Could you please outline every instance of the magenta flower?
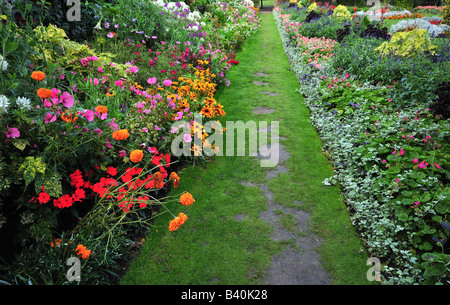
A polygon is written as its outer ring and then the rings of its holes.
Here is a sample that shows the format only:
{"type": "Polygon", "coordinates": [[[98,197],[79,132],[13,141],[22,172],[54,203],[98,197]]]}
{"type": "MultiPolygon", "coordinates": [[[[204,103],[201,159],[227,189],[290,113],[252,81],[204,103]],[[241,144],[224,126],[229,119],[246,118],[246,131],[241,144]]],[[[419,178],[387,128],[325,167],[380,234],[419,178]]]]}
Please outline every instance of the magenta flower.
{"type": "Polygon", "coordinates": [[[413,160],[413,163],[416,164],[420,161],[416,158],[416,159],[413,160]]]}
{"type": "Polygon", "coordinates": [[[7,126],[7,129],[9,130],[5,131],[5,133],[7,138],[16,138],[20,137],[20,133],[18,129],[16,128],[9,128],[9,126],[7,126]]]}
{"type": "Polygon", "coordinates": [[[74,105],[74,99],[72,95],[67,92],[64,92],[60,98],[60,101],[65,107],[70,108],[74,105]]]}
{"type": "Polygon", "coordinates": [[[47,124],[52,122],[56,120],[56,115],[49,112],[50,113],[47,113],[44,119],[44,123],[47,124]]]}
{"type": "Polygon", "coordinates": [[[119,155],[118,153],[119,157],[125,157],[127,154],[125,150],[123,150],[119,151],[119,155]]]}
{"type": "Polygon", "coordinates": [[[88,120],[89,121],[93,121],[93,120],[95,116],[94,112],[91,110],[86,110],[82,116],[88,120]]]}

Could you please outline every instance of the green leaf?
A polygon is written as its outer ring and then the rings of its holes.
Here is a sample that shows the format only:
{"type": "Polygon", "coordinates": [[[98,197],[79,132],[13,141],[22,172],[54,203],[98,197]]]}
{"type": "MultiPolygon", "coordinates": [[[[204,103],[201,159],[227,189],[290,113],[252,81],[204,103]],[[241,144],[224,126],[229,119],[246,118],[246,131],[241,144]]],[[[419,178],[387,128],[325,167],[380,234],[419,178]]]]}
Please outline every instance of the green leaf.
{"type": "Polygon", "coordinates": [[[35,184],[35,188],[36,192],[40,192],[41,190],[41,186],[43,186],[48,194],[52,197],[58,197],[63,194],[62,193],[62,186],[60,181],[60,177],[56,173],[52,172],[49,172],[43,175],[38,175],[36,178],[35,184]]]}
{"type": "Polygon", "coordinates": [[[22,151],[25,149],[26,145],[29,145],[29,142],[27,140],[21,139],[14,139],[12,142],[13,145],[17,148],[22,151]]]}

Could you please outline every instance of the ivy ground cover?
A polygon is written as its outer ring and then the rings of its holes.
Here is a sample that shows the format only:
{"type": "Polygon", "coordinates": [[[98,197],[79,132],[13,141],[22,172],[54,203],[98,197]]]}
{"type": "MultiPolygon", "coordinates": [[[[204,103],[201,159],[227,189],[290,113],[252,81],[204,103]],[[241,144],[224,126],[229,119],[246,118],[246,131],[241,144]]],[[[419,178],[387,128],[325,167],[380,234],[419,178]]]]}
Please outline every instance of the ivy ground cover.
{"type": "Polygon", "coordinates": [[[449,131],[448,116],[449,76],[448,37],[432,38],[426,30],[420,29],[389,35],[388,30],[376,21],[372,22],[366,18],[353,18],[345,7],[318,7],[313,4],[301,7],[284,5],[274,11],[274,17],[277,22],[285,49],[301,88],[300,92],[311,111],[311,119],[324,141],[325,152],[334,164],[334,175],[324,180],[324,184],[339,184],[343,190],[352,219],[370,255],[379,259],[381,264],[380,282],[387,284],[449,284],[449,245],[446,241],[449,234],[448,215],[450,205],[448,197],[449,159],[448,135],[449,131]]]}

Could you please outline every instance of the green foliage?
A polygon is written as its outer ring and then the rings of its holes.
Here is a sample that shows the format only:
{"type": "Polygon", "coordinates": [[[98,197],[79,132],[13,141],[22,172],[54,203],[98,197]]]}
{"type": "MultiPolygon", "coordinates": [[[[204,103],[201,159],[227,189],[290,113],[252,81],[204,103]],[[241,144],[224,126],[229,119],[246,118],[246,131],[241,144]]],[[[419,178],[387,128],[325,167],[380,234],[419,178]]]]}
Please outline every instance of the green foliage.
{"type": "Polygon", "coordinates": [[[345,5],[339,5],[334,9],[332,17],[345,20],[347,20],[351,19],[351,14],[345,5]]]}
{"type": "Polygon", "coordinates": [[[374,50],[382,54],[382,56],[399,56],[407,58],[416,56],[422,54],[427,53],[434,54],[436,46],[432,44],[431,38],[428,33],[425,29],[416,29],[406,32],[399,32],[395,33],[389,41],[384,43],[379,47],[374,50]]]}
{"type": "Polygon", "coordinates": [[[394,0],[391,4],[396,7],[401,8],[408,10],[412,10],[414,5],[414,0],[394,0]]]}

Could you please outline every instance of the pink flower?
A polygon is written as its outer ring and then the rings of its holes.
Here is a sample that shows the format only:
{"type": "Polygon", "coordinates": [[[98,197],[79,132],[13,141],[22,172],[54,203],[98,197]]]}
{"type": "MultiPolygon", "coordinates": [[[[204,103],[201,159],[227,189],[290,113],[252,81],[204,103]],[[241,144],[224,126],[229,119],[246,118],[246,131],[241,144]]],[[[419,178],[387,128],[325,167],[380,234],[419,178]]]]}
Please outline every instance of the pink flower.
{"type": "Polygon", "coordinates": [[[413,163],[416,164],[420,161],[416,158],[416,159],[413,160],[413,163]]]}
{"type": "Polygon", "coordinates": [[[56,115],[53,114],[49,112],[50,113],[47,113],[44,119],[44,123],[47,124],[52,122],[56,120],[56,115]]]}
{"type": "Polygon", "coordinates": [[[89,121],[93,121],[93,120],[95,116],[94,112],[91,110],[86,110],[84,114],[82,116],[88,120],[89,121]]]}
{"type": "Polygon", "coordinates": [[[426,165],[430,165],[424,161],[423,162],[419,162],[421,163],[417,166],[420,168],[425,168],[428,166],[426,165]]]}
{"type": "Polygon", "coordinates": [[[186,143],[188,143],[192,141],[192,138],[190,134],[188,133],[187,133],[183,135],[183,138],[186,143]]]}
{"type": "Polygon", "coordinates": [[[120,152],[119,150],[119,157],[125,157],[127,154],[125,150],[121,150],[120,152]]]}
{"type": "Polygon", "coordinates": [[[65,107],[70,108],[74,105],[74,100],[73,96],[68,93],[69,92],[64,92],[60,98],[60,101],[65,107]]]}
{"type": "Polygon", "coordinates": [[[98,67],[97,70],[98,68],[98,72],[103,73],[104,72],[102,67],[98,67]]]}
{"type": "Polygon", "coordinates": [[[155,125],[155,130],[159,130],[158,131],[162,129],[160,128],[159,127],[155,125]]]}
{"type": "Polygon", "coordinates": [[[442,169],[441,168],[438,163],[434,163],[434,164],[438,169],[442,169]]]}
{"type": "Polygon", "coordinates": [[[115,85],[118,86],[122,86],[123,84],[124,83],[120,80],[116,80],[118,81],[115,81],[115,85]]]}
{"type": "Polygon", "coordinates": [[[9,128],[9,126],[7,126],[7,129],[9,130],[5,131],[5,133],[7,138],[15,138],[20,137],[20,133],[18,129],[16,128],[9,128]]]}
{"type": "Polygon", "coordinates": [[[136,73],[140,70],[135,66],[131,66],[130,69],[130,70],[132,73],[136,73]]]}
{"type": "Polygon", "coordinates": [[[167,79],[166,78],[163,82],[164,85],[168,87],[169,86],[172,84],[172,81],[167,79]]]}
{"type": "Polygon", "coordinates": [[[146,81],[150,84],[155,84],[157,82],[157,78],[155,77],[151,77],[153,78],[150,78],[146,81]]]}

